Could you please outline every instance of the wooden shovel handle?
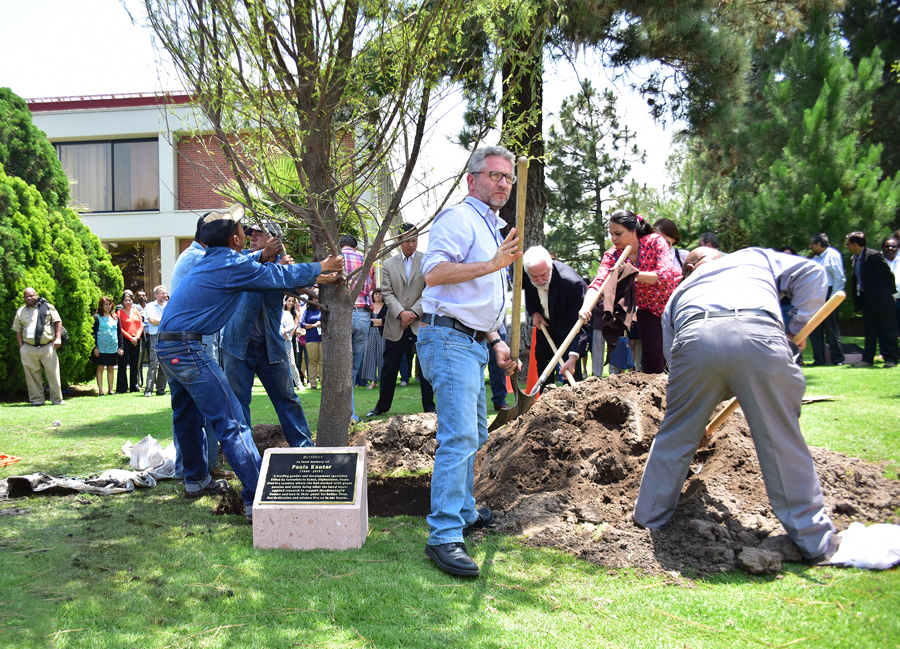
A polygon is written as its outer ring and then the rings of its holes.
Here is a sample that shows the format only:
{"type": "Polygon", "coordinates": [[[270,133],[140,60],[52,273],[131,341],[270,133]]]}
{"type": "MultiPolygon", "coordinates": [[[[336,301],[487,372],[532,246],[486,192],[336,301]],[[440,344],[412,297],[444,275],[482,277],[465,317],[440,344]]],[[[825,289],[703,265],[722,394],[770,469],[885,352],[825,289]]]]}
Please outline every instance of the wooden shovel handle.
{"type": "MultiPolygon", "coordinates": [[[[546,338],[554,354],[556,354],[558,350],[551,336],[546,328],[546,327],[543,323],[539,325],[542,332],[546,338]]],[[[572,387],[576,386],[576,382],[571,372],[567,371],[565,373],[566,378],[572,387]]]]}
{"type": "MultiPolygon", "coordinates": [[[[521,323],[520,323],[523,265],[521,256],[514,262],[513,281],[512,310],[511,317],[510,355],[513,360],[518,360],[521,335],[521,323]]],[[[528,165],[528,159],[521,155],[517,160],[517,190],[516,213],[516,233],[519,239],[518,246],[520,251],[524,251],[524,230],[528,165]]]]}
{"type": "Polygon", "coordinates": [[[793,338],[793,342],[798,345],[805,341],[815,328],[817,328],[842,302],[846,296],[845,291],[836,291],[826,302],[811,318],[803,328],[793,338]]]}
{"type": "MultiPolygon", "coordinates": [[[[535,384],[529,396],[536,395],[558,363],[563,353],[567,350],[585,322],[579,318],[573,326],[573,327],[535,384]]],[[[630,254],[632,250],[631,246],[626,246],[619,258],[615,263],[607,277],[601,285],[600,289],[592,299],[589,305],[589,310],[592,310],[599,300],[607,283],[612,276],[614,271],[619,267],[630,254]]]]}

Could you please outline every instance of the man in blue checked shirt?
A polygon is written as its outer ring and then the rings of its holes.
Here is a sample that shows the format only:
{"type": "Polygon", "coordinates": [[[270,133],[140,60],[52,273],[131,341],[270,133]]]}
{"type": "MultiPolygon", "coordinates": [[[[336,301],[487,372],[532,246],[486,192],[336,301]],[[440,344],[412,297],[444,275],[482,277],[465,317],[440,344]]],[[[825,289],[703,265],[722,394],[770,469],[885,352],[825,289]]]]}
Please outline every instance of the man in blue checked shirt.
{"type": "Polygon", "coordinates": [[[521,256],[514,228],[504,240],[499,231],[506,223],[495,214],[508,200],[516,178],[513,174],[514,155],[502,147],[485,147],[475,151],[469,161],[467,180],[469,195],[463,202],[438,214],[430,230],[428,249],[421,262],[426,284],[422,298],[423,314],[416,345],[424,376],[434,387],[438,422],[437,443],[431,487],[431,513],[428,518],[430,530],[425,552],[443,572],[477,578],[480,568],[468,554],[463,538],[473,531],[489,526],[494,518],[490,508],[475,509],[473,465],[475,454],[488,438],[484,373],[488,360],[488,346],[494,350],[498,366],[511,376],[520,366],[497,331],[505,316],[505,269],[521,256]]]}

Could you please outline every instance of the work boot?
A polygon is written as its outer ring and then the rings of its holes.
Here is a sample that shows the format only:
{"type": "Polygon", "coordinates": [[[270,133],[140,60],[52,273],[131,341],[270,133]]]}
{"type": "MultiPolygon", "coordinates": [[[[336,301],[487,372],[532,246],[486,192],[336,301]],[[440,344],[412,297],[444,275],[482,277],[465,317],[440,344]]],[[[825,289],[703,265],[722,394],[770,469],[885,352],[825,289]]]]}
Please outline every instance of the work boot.
{"type": "Polygon", "coordinates": [[[194,491],[185,490],[185,498],[192,499],[200,498],[207,495],[217,495],[222,494],[228,491],[228,484],[226,480],[222,479],[218,480],[212,480],[202,489],[194,491]]]}

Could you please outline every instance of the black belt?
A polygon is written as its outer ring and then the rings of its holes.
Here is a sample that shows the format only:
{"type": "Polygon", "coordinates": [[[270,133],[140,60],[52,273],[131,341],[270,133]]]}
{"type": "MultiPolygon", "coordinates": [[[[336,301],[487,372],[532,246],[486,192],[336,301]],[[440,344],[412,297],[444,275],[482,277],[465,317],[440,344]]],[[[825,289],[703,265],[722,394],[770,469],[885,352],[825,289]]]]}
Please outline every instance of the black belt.
{"type": "Polygon", "coordinates": [[[695,321],[708,318],[737,317],[740,315],[752,315],[763,316],[775,320],[774,316],[770,313],[761,309],[732,309],[728,310],[706,311],[696,313],[691,316],[683,323],[679,329],[695,321]]]}
{"type": "Polygon", "coordinates": [[[369,311],[369,308],[367,307],[354,307],[353,310],[356,311],[369,311]]]}
{"type": "Polygon", "coordinates": [[[475,341],[480,343],[486,339],[487,332],[475,330],[463,324],[456,319],[448,316],[439,316],[432,314],[423,314],[423,323],[455,329],[472,337],[475,341]]]}
{"type": "Polygon", "coordinates": [[[193,341],[202,341],[202,334],[195,332],[160,332],[156,334],[158,341],[178,341],[182,342],[193,341]]]}

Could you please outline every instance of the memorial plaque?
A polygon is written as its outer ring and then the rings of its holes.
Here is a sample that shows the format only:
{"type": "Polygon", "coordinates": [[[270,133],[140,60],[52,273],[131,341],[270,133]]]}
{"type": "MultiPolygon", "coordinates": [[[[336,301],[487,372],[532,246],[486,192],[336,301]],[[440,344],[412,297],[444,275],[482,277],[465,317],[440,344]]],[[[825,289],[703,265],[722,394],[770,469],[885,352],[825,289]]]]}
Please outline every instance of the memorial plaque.
{"type": "Polygon", "coordinates": [[[358,465],[358,454],[352,453],[327,452],[329,453],[285,453],[274,455],[269,460],[263,480],[264,484],[259,504],[354,504],[356,500],[356,488],[358,465]]]}
{"type": "Polygon", "coordinates": [[[367,449],[363,447],[270,448],[264,453],[252,511],[254,548],[309,550],[316,549],[345,550],[363,547],[368,533],[367,480],[367,449]]]}

